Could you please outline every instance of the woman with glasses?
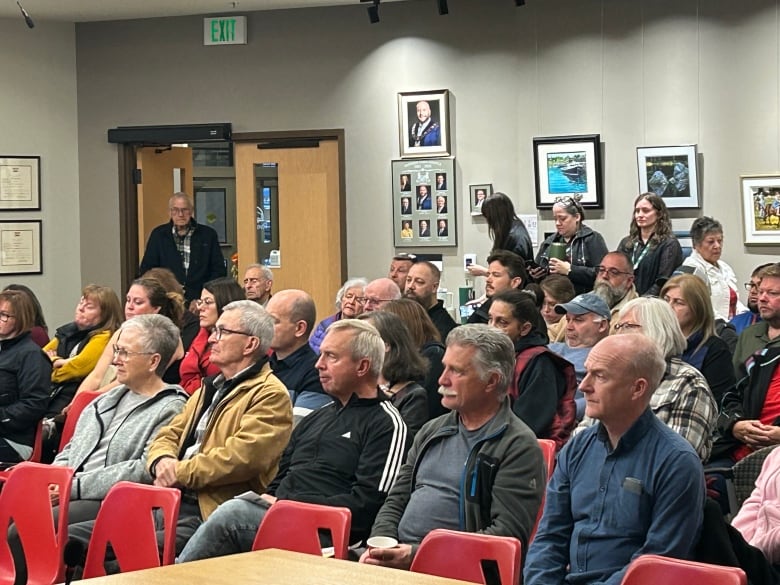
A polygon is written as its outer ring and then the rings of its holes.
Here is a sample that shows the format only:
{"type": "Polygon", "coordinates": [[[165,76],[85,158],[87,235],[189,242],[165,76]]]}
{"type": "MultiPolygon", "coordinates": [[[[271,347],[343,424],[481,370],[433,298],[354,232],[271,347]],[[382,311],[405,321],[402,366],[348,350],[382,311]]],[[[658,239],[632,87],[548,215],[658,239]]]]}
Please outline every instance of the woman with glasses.
{"type": "Polygon", "coordinates": [[[41,347],[44,347],[50,340],[48,332],[48,327],[46,323],[41,305],[34,292],[27,286],[20,284],[10,284],[5,287],[5,291],[17,291],[25,294],[30,297],[35,309],[34,325],[30,333],[33,341],[41,347]]]}
{"type": "Polygon", "coordinates": [[[736,384],[736,378],[731,362],[732,356],[726,344],[715,332],[715,321],[706,284],[699,277],[688,274],[682,274],[667,281],[660,292],[660,298],[669,304],[674,311],[683,334],[686,338],[687,345],[681,356],[682,360],[697,369],[703,374],[718,405],[726,392],[733,390],[736,384]]]}
{"type": "Polygon", "coordinates": [[[641,296],[656,296],[661,287],[655,282],[661,277],[669,277],[682,262],[682,249],[672,230],[671,222],[668,210],[662,198],[652,193],[644,193],[636,197],[629,235],[620,240],[617,250],[627,255],[631,260],[634,271],[636,292],[641,296]]]}
{"type": "Polygon", "coordinates": [[[50,399],[52,364],[40,347],[32,340],[30,332],[35,322],[35,308],[30,298],[20,291],[3,291],[0,295],[0,409],[4,415],[0,427],[0,462],[13,463],[28,459],[32,453],[36,424],[45,416],[50,399]]]}
{"type": "Polygon", "coordinates": [[[555,274],[565,276],[571,281],[577,295],[591,291],[596,275],[596,268],[608,250],[603,238],[600,234],[584,224],[585,213],[579,202],[580,196],[562,197],[555,202],[552,209],[555,222],[556,232],[542,242],[535,260],[537,266],[528,271],[536,280],[540,280],[547,274],[555,274]],[[551,254],[551,247],[554,243],[565,250],[564,259],[551,254]]]}
{"type": "Polygon", "coordinates": [[[365,293],[365,288],[368,283],[366,279],[362,278],[355,278],[345,282],[339,290],[336,295],[335,305],[337,309],[336,313],[322,320],[317,326],[311,335],[309,340],[309,344],[314,351],[319,354],[321,344],[325,336],[326,331],[329,325],[334,322],[343,318],[355,318],[364,312],[366,300],[365,293]]]}
{"type": "Polygon", "coordinates": [[[210,357],[211,345],[208,339],[214,331],[217,321],[224,307],[231,302],[245,299],[245,291],[233,278],[224,277],[207,282],[203,287],[200,298],[196,302],[199,312],[199,319],[200,329],[180,365],[179,370],[182,388],[190,395],[200,388],[203,377],[218,375],[220,371],[218,367],[211,364],[210,357]]]}

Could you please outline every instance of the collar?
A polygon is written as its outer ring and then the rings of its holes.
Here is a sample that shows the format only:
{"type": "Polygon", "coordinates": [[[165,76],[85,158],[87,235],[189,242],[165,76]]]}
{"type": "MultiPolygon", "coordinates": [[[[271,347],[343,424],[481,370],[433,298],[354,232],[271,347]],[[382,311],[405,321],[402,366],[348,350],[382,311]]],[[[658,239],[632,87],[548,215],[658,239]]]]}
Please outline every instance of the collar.
{"type": "Polygon", "coordinates": [[[6,339],[0,341],[0,351],[5,351],[10,348],[26,339],[30,338],[30,333],[31,332],[27,331],[13,338],[6,339]]]}
{"type": "Polygon", "coordinates": [[[269,360],[272,370],[276,371],[280,366],[284,369],[294,369],[302,361],[312,355],[316,357],[315,353],[307,342],[299,348],[283,359],[278,359],[276,352],[271,353],[269,360]]]}
{"type": "Polygon", "coordinates": [[[640,443],[645,435],[651,427],[656,419],[656,416],[648,406],[645,410],[639,417],[620,438],[618,443],[614,450],[610,450],[609,436],[606,429],[602,423],[600,423],[597,432],[598,439],[603,442],[607,452],[611,454],[616,453],[631,452],[634,447],[640,443]]]}

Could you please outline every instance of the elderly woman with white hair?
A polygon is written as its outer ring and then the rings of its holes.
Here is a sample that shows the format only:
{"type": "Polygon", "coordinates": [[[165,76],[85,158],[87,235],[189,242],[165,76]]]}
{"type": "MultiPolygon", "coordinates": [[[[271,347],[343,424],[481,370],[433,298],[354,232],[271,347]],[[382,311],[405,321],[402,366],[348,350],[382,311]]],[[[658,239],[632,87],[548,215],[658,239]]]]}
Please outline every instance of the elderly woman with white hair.
{"type": "MultiPolygon", "coordinates": [[[[712,437],[718,412],[717,405],[705,378],[698,370],[682,361],[680,357],[686,347],[687,343],[674,312],[669,304],[657,298],[641,297],[628,302],[620,311],[618,322],[615,327],[615,333],[641,333],[654,340],[659,346],[667,362],[666,371],[659,386],[651,398],[650,407],[659,419],[689,442],[704,462],[708,459],[712,445],[712,437]]],[[[575,431],[583,430],[596,422],[586,416],[575,431]]]]}
{"type": "Polygon", "coordinates": [[[369,282],[364,278],[354,278],[346,281],[339,290],[336,295],[335,305],[337,309],[336,313],[327,317],[320,322],[312,333],[309,340],[309,344],[316,353],[319,353],[321,343],[325,336],[326,330],[330,324],[341,319],[348,318],[355,318],[364,312],[366,300],[365,293],[365,288],[369,282]]]}

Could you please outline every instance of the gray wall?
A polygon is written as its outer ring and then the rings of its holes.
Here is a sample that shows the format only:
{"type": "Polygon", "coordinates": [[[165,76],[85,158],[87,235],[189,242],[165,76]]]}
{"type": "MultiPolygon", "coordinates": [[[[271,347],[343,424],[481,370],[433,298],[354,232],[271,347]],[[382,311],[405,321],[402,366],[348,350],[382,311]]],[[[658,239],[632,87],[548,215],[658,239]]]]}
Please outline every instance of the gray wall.
{"type": "MultiPolygon", "coordinates": [[[[509,0],[450,0],[450,15],[439,18],[433,2],[406,2],[381,5],[382,23],[370,26],[363,6],[250,13],[248,46],[203,47],[201,17],[77,24],[79,195],[65,195],[81,215],[81,279],[119,285],[116,148],[106,143],[106,129],[119,125],[231,121],[236,132],[344,127],[346,134],[346,167],[349,274],[373,277],[383,274],[392,251],[390,160],[398,157],[396,92],[442,88],[453,91],[452,117],[459,200],[458,249],[440,249],[445,255],[445,285],[452,290],[462,283],[461,253],[476,252],[483,258],[489,247],[485,224],[469,215],[465,193],[469,183],[489,182],[515,199],[519,213],[535,212],[531,137],[599,132],[604,143],[606,210],[590,214],[588,222],[603,234],[612,248],[627,231],[637,187],[635,146],[696,143],[703,156],[703,213],[720,218],[725,224],[726,248],[724,256],[744,281],[754,265],[776,258],[774,248],[744,248],[739,188],[740,173],[773,173],[780,170],[778,47],[778,2],[774,0],[531,0],[521,9],[509,0]]],[[[696,211],[674,213],[675,229],[687,229],[696,211]]],[[[548,215],[544,215],[541,230],[552,230],[548,215]]]]}

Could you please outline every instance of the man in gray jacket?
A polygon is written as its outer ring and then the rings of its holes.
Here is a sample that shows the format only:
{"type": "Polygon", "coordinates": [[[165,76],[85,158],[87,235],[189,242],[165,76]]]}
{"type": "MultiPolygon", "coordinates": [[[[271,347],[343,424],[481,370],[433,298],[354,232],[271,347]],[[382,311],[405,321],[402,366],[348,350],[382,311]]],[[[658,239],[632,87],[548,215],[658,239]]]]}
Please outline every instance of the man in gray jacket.
{"type": "Polygon", "coordinates": [[[459,326],[449,334],[443,362],[444,371],[439,380],[443,406],[453,411],[426,423],[417,434],[406,461],[372,527],[371,536],[390,536],[402,543],[391,549],[372,549],[362,554],[361,562],[408,569],[420,541],[431,529],[442,528],[519,538],[525,550],[536,520],[546,481],[542,455],[533,432],[512,412],[506,392],[513,373],[514,350],[509,338],[498,330],[480,324],[459,326]]]}

